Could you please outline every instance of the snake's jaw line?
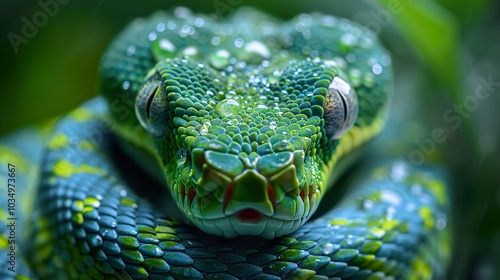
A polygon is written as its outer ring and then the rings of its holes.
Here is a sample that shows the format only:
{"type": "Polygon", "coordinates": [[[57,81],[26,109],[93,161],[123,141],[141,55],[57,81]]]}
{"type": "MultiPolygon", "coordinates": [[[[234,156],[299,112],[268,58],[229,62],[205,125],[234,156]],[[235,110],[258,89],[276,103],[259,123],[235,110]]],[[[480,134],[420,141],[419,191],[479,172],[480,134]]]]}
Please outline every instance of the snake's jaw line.
{"type": "MultiPolygon", "coordinates": [[[[232,238],[243,235],[254,235],[269,239],[290,233],[302,225],[316,211],[318,199],[321,195],[318,186],[312,182],[310,167],[305,164],[307,151],[301,150],[277,152],[262,156],[257,155],[252,161],[246,161],[238,156],[218,151],[195,148],[188,157],[191,162],[183,161],[183,168],[189,169],[190,178],[182,184],[176,184],[174,197],[178,197],[178,205],[180,209],[186,210],[186,216],[197,226],[208,233],[232,238]],[[226,230],[229,225],[233,231],[226,230]]],[[[179,168],[179,174],[188,173],[179,168]]],[[[183,179],[176,179],[175,181],[183,181],[183,179]]]]}

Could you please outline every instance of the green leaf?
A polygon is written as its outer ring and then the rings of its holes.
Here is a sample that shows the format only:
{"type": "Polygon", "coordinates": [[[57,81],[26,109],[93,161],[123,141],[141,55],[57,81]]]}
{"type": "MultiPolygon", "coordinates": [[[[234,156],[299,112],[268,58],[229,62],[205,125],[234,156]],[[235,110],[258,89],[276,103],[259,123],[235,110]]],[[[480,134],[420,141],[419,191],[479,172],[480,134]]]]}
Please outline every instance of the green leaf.
{"type": "Polygon", "coordinates": [[[399,28],[402,34],[413,48],[416,53],[432,73],[437,80],[449,93],[454,102],[461,102],[464,96],[461,80],[461,69],[458,52],[459,46],[459,38],[458,25],[456,19],[446,10],[434,2],[428,1],[408,1],[386,0],[376,0],[382,5],[391,12],[397,28],[399,28]]]}

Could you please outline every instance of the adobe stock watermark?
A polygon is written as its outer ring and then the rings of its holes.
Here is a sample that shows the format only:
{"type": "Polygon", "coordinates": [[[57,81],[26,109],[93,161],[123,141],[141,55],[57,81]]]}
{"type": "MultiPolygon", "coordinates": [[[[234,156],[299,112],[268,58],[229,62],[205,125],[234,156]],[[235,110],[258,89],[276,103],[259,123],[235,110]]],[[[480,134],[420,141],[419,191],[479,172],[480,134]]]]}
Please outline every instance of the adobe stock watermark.
{"type": "Polygon", "coordinates": [[[377,35],[381,32],[383,28],[387,27],[392,21],[392,16],[400,13],[404,10],[400,0],[390,0],[386,8],[375,11],[376,10],[371,10],[369,13],[371,20],[370,20],[364,24],[365,29],[377,35]]]}
{"type": "Polygon", "coordinates": [[[234,11],[238,6],[242,4],[243,0],[214,0],[213,3],[213,9],[214,7],[216,17],[220,20],[223,20],[226,16],[234,11]]]}
{"type": "Polygon", "coordinates": [[[22,44],[27,44],[29,40],[35,37],[38,32],[40,28],[44,27],[49,21],[49,19],[55,16],[59,12],[60,6],[66,4],[71,0],[41,0],[37,2],[41,9],[33,14],[30,20],[26,17],[22,17],[21,21],[23,24],[19,32],[18,33],[10,32],[6,35],[16,55],[19,51],[19,46],[22,44]]]}
{"type": "MultiPolygon", "coordinates": [[[[487,78],[480,76],[476,77],[477,84],[474,90],[474,94],[469,95],[459,104],[456,103],[450,108],[445,111],[442,116],[444,122],[450,126],[451,130],[456,130],[460,128],[463,123],[463,120],[468,118],[479,108],[480,102],[488,99],[496,90],[500,85],[500,80],[497,81],[493,80],[493,75],[489,74],[487,78]]],[[[431,132],[430,137],[413,141],[417,147],[409,153],[406,160],[411,166],[415,166],[423,164],[426,158],[435,152],[437,144],[442,144],[448,139],[449,135],[446,129],[440,127],[436,127],[431,132]]]]}

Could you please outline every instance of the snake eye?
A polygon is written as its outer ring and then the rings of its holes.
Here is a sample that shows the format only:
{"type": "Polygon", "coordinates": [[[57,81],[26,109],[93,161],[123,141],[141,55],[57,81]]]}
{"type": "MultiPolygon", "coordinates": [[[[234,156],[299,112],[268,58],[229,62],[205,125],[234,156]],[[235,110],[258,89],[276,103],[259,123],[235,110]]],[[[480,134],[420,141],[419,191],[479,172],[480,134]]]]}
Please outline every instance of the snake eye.
{"type": "Polygon", "coordinates": [[[358,113],[358,101],[357,96],[353,88],[346,82],[339,77],[335,77],[329,86],[324,106],[324,111],[325,127],[328,137],[333,140],[338,139],[343,135],[351,128],[355,121],[358,113]]]}
{"type": "Polygon", "coordinates": [[[166,92],[162,82],[158,81],[148,81],[139,91],[136,101],[135,107],[136,115],[141,125],[149,132],[155,136],[160,137],[166,133],[168,115],[167,112],[167,103],[166,92]]]}

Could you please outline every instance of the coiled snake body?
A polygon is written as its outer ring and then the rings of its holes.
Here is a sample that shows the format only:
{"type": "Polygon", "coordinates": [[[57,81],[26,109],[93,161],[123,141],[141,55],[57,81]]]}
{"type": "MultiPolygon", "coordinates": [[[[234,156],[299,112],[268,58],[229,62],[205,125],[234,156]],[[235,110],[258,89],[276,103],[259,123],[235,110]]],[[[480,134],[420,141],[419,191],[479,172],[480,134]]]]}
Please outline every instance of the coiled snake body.
{"type": "MultiPolygon", "coordinates": [[[[22,131],[3,140],[1,161],[17,165],[16,181],[36,189],[23,190],[18,182],[17,201],[25,200],[15,214],[28,225],[17,233],[17,275],[32,275],[22,268],[21,256],[38,277],[46,279],[148,278],[153,279],[379,279],[390,278],[427,279],[442,276],[449,249],[446,227],[447,196],[445,184],[439,172],[432,168],[410,168],[400,161],[380,163],[362,173],[339,204],[319,217],[305,223],[315,212],[327,189],[336,187],[335,179],[357,156],[362,146],[382,129],[384,111],[391,87],[390,58],[374,36],[347,20],[316,14],[299,16],[292,21],[283,23],[251,9],[242,9],[226,22],[218,23],[209,17],[178,9],[174,14],[158,13],[147,19],[137,19],[114,41],[103,58],[101,69],[101,90],[104,96],[91,100],[58,121],[47,140],[43,154],[35,130],[22,131]],[[182,213],[173,219],[167,210],[173,203],[164,196],[167,188],[182,213]],[[25,140],[38,142],[28,149],[25,140]],[[28,176],[28,171],[41,176],[28,176]]],[[[9,223],[3,226],[2,257],[9,261],[9,223]]],[[[13,171],[2,167],[2,185],[13,171]]],[[[5,269],[1,273],[12,276],[13,271],[5,269]]],[[[14,216],[5,211],[4,218],[14,216]]]]}

